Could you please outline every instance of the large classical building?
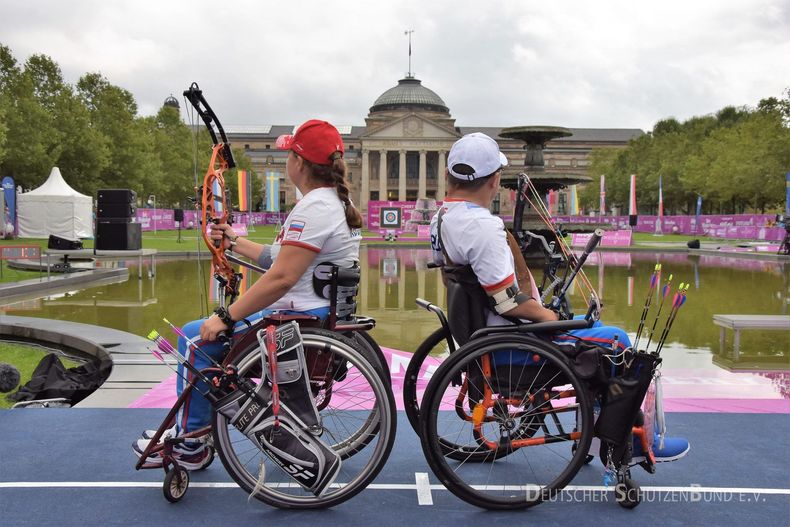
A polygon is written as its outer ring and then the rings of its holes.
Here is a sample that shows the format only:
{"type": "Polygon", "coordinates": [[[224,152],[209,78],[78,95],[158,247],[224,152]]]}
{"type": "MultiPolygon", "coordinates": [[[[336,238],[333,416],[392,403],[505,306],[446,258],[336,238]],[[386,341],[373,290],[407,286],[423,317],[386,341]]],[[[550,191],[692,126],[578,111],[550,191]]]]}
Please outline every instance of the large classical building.
{"type": "MultiPolygon", "coordinates": [[[[498,137],[502,127],[472,127],[458,126],[444,101],[414,77],[406,77],[380,95],[373,103],[363,126],[337,125],[346,146],[346,158],[353,201],[365,212],[369,201],[413,201],[419,198],[443,199],[446,189],[444,176],[447,154],[452,144],[463,135],[473,132],[483,132],[496,139],[509,161],[508,173],[522,172],[525,158],[524,142],[498,137]]],[[[280,209],[294,203],[296,197],[294,188],[285,177],[285,152],[276,150],[275,141],[279,135],[293,133],[297,125],[228,126],[226,130],[232,145],[245,149],[258,176],[280,178],[280,209]]],[[[571,129],[572,136],[550,141],[546,146],[544,157],[547,172],[571,175],[587,175],[588,157],[593,148],[626,146],[628,140],[643,134],[639,129],[571,129]]],[[[500,198],[502,212],[510,209],[510,192],[502,192],[500,198]]],[[[525,125],[536,124],[526,115],[516,120],[525,125]]],[[[560,208],[566,201],[560,197],[560,208]]]]}

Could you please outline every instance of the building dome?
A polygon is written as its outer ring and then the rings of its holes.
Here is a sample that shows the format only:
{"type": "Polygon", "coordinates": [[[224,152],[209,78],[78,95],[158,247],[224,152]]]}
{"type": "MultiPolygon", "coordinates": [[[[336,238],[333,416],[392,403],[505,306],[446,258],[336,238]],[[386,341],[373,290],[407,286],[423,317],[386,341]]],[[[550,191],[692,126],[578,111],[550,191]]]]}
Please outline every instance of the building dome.
{"type": "Polygon", "coordinates": [[[398,81],[398,85],[386,91],[380,96],[376,100],[370,110],[371,113],[383,111],[406,109],[416,109],[440,112],[449,113],[449,109],[441,98],[435,92],[421,85],[421,81],[413,77],[407,77],[398,81]]]}
{"type": "Polygon", "coordinates": [[[178,101],[174,96],[173,98],[172,93],[170,96],[166,98],[163,104],[164,106],[173,108],[177,109],[181,109],[178,101]]]}

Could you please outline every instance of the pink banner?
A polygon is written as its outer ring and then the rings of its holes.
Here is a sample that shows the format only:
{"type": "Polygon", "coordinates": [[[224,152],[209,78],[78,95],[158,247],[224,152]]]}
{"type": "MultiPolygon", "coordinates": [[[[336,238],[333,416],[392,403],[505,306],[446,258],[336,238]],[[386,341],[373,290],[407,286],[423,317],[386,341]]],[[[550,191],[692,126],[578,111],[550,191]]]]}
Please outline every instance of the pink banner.
{"type": "MultiPolygon", "coordinates": [[[[784,240],[785,228],[775,226],[775,215],[761,214],[745,215],[715,215],[701,216],[699,225],[695,225],[695,216],[662,216],[662,230],[664,234],[676,234],[708,236],[730,239],[744,239],[774,241],[784,240]]],[[[566,223],[577,223],[588,224],[603,223],[612,225],[621,230],[629,230],[628,216],[558,216],[553,219],[559,224],[566,223]]],[[[639,216],[637,224],[633,231],[654,233],[658,216],[639,216]]]]}
{"type": "MultiPolygon", "coordinates": [[[[167,230],[174,230],[178,228],[178,224],[174,219],[174,211],[171,209],[150,209],[146,208],[137,210],[136,221],[142,224],[142,231],[167,230]]],[[[288,214],[283,213],[263,212],[255,212],[251,213],[233,213],[234,224],[238,224],[246,233],[246,227],[250,225],[271,225],[283,222],[288,214]]],[[[184,220],[180,228],[189,229],[195,228],[200,221],[198,212],[191,210],[183,210],[184,220]]]]}
{"type": "MultiPolygon", "coordinates": [[[[601,242],[601,246],[614,246],[627,247],[631,245],[632,237],[632,231],[628,230],[620,230],[616,231],[605,231],[601,242]]],[[[572,245],[577,246],[584,246],[593,234],[591,233],[574,233],[572,236],[572,245]]]]}

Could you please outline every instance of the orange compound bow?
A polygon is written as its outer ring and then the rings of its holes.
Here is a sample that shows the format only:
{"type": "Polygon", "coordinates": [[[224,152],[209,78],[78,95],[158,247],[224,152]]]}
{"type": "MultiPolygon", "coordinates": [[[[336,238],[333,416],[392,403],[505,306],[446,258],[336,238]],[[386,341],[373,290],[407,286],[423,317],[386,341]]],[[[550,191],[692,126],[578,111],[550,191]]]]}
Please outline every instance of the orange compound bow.
{"type": "Polygon", "coordinates": [[[184,93],[184,97],[190,102],[206,125],[212,140],[213,146],[208,168],[201,187],[197,189],[202,207],[201,220],[202,236],[212,255],[212,265],[215,278],[219,283],[224,293],[220,296],[220,305],[231,305],[238,296],[241,279],[241,274],[236,272],[229,262],[222,247],[222,242],[213,240],[209,236],[208,223],[223,224],[232,224],[232,219],[230,193],[225,188],[224,172],[235,167],[235,163],[230,145],[224,130],[216,115],[206,101],[197,83],[193,83],[184,93]]]}

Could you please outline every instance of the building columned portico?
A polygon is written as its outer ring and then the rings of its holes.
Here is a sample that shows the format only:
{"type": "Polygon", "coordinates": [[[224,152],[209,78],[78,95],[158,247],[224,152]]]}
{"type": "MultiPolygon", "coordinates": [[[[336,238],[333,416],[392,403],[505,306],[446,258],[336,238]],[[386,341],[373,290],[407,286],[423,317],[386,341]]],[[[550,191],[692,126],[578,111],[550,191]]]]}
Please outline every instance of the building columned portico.
{"type": "MultiPolygon", "coordinates": [[[[363,127],[336,124],[347,148],[345,156],[352,199],[365,214],[369,201],[414,201],[420,198],[444,199],[446,191],[445,174],[447,155],[453,143],[464,134],[482,132],[496,139],[510,163],[505,172],[513,175],[524,170],[525,152],[523,142],[498,136],[503,127],[458,127],[446,104],[436,93],[422,85],[421,80],[408,76],[379,96],[370,108],[363,127]]],[[[282,211],[296,201],[294,187],[285,177],[285,153],[276,149],[275,142],[279,135],[294,133],[296,125],[279,126],[275,125],[231,126],[225,128],[234,147],[241,147],[252,160],[253,168],[259,177],[279,178],[278,192],[282,211]]],[[[587,175],[588,155],[595,147],[625,147],[629,140],[642,134],[638,129],[570,129],[572,136],[549,141],[544,150],[546,170],[556,174],[587,175]]],[[[499,198],[501,213],[512,212],[512,196],[510,191],[502,189],[499,198]]],[[[517,123],[529,123],[529,115],[520,115],[512,120],[517,123]]],[[[562,206],[568,201],[560,194],[559,202],[562,206]]]]}

